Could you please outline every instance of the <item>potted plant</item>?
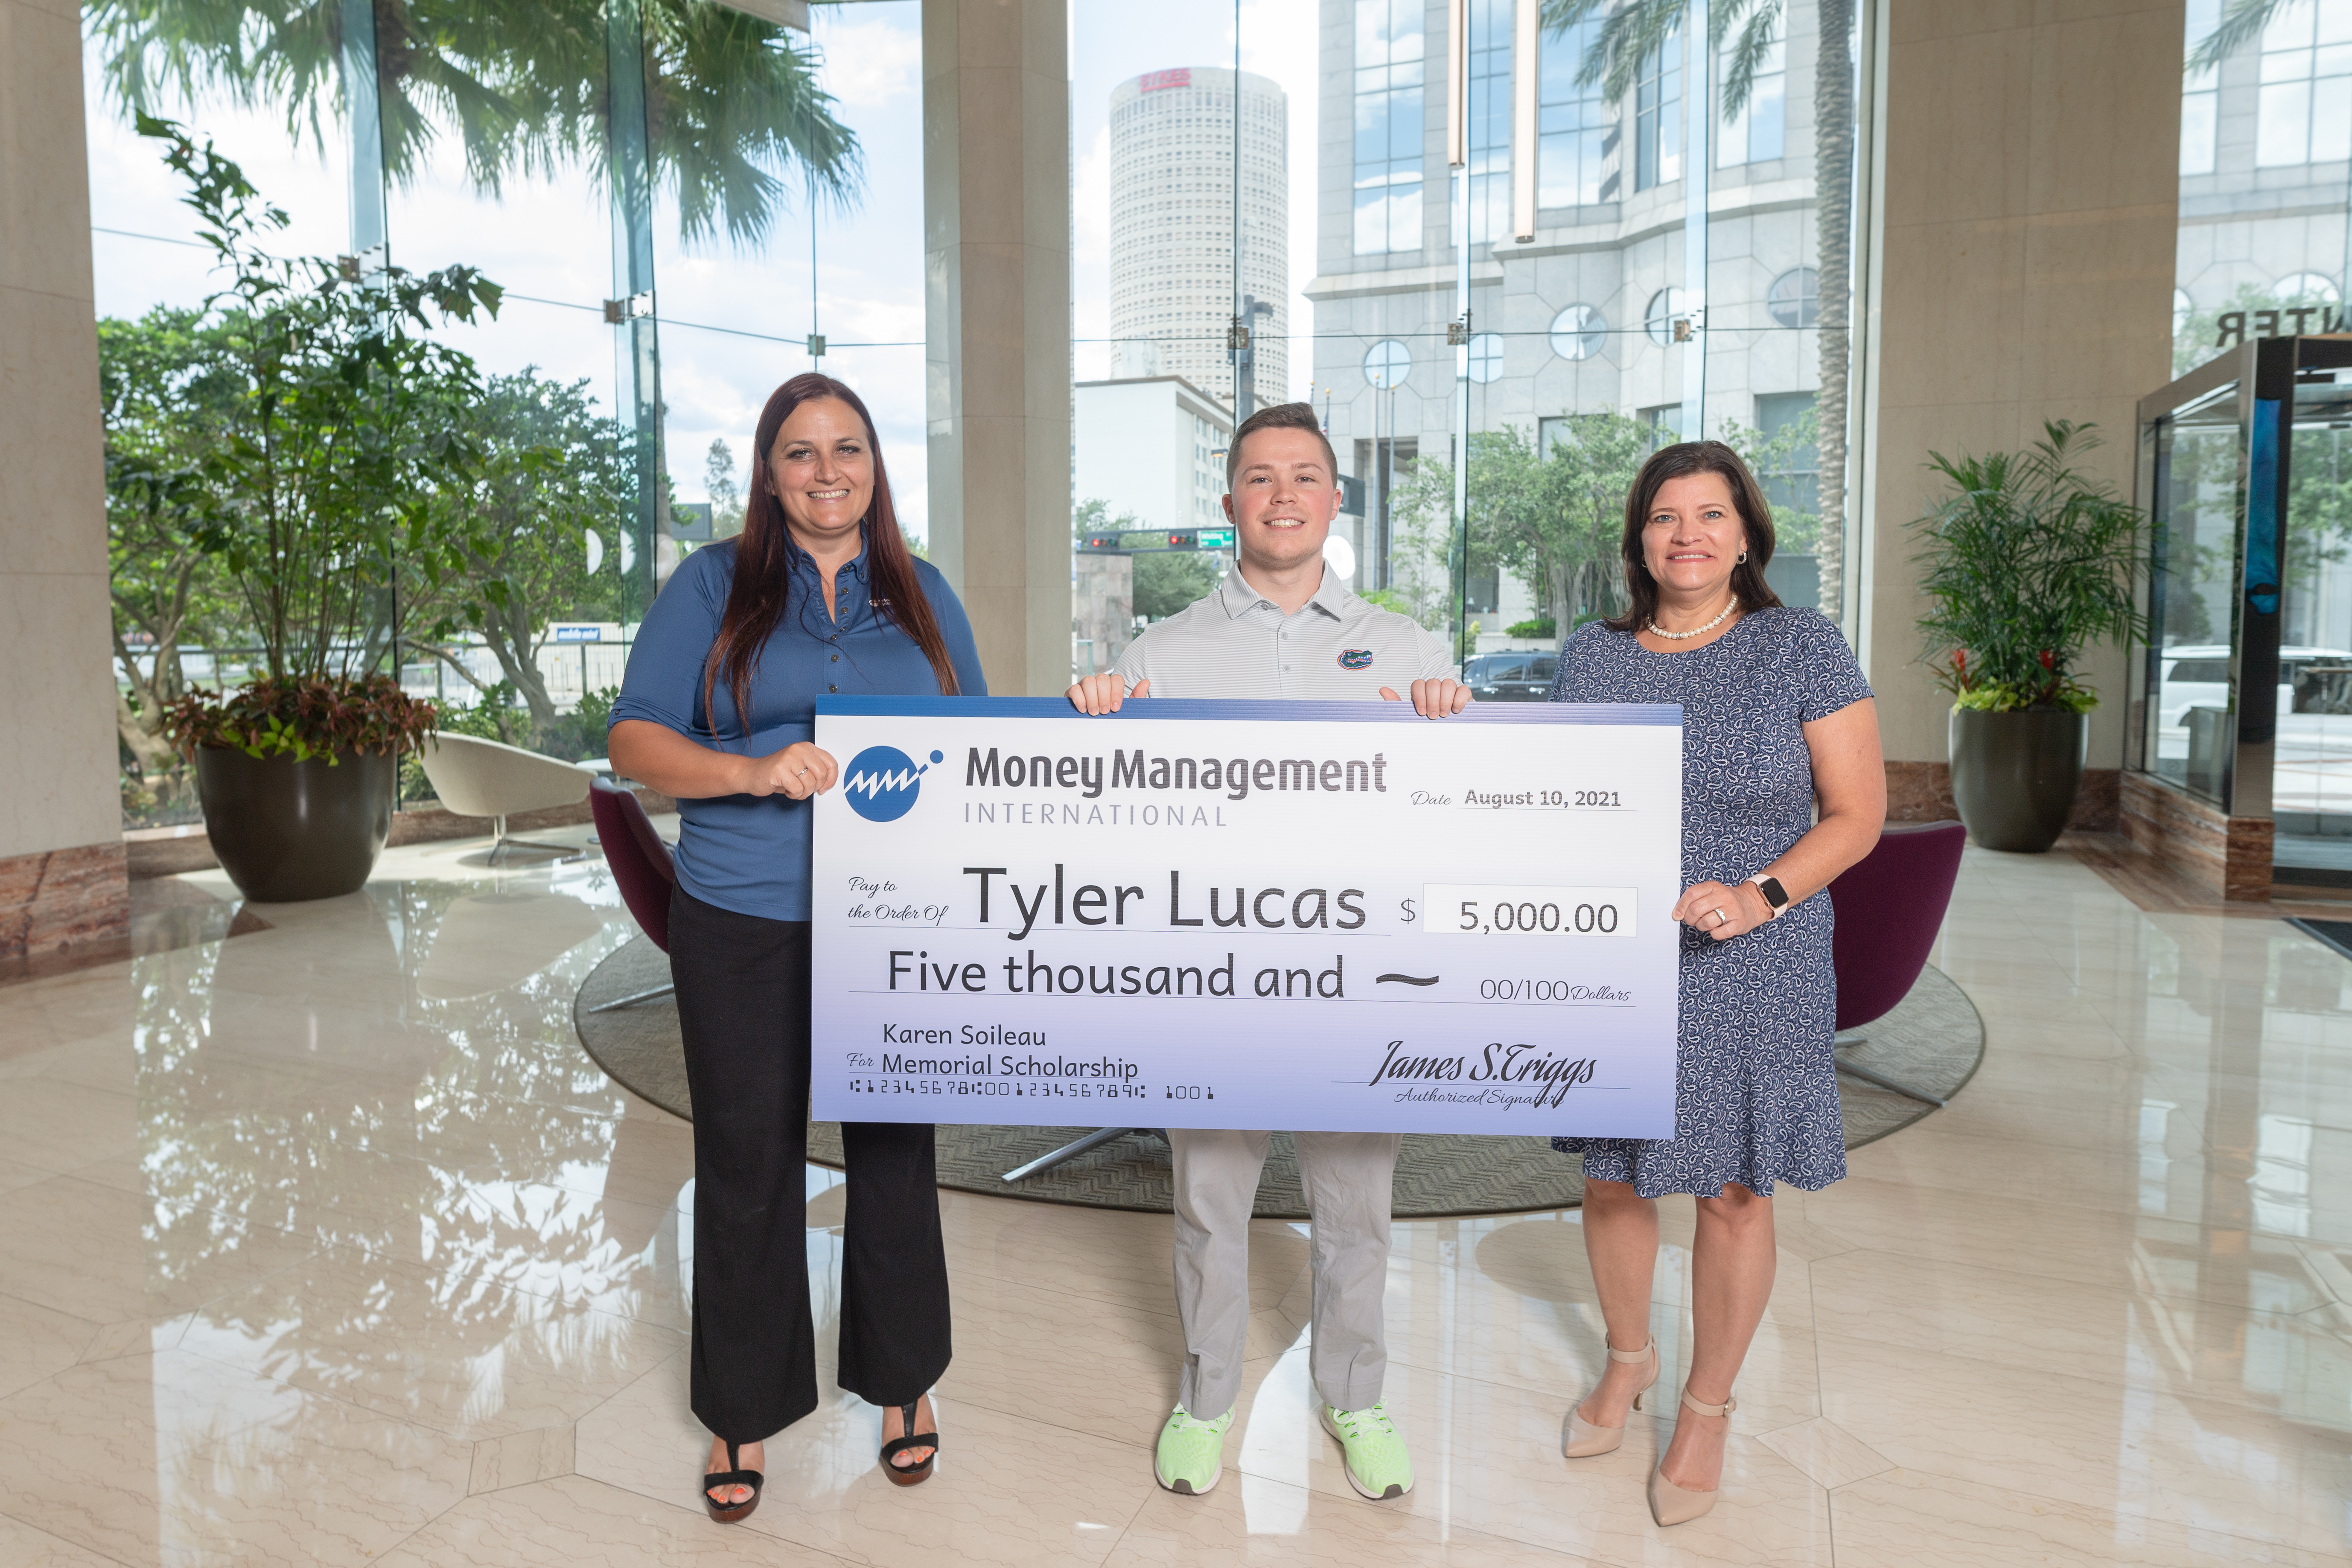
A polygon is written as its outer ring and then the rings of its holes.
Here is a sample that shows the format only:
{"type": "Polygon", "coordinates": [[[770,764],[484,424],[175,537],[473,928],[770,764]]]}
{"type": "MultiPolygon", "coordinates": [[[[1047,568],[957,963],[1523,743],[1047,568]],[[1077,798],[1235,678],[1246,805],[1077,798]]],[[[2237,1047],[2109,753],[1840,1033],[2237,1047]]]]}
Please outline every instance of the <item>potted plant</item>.
{"type": "Polygon", "coordinates": [[[224,869],[248,898],[266,902],[289,902],[341,895],[363,886],[388,837],[398,755],[415,749],[435,726],[434,704],[408,696],[390,675],[361,678],[257,679],[229,693],[191,690],[165,710],[164,728],[183,754],[193,760],[210,843],[224,869]]]}
{"type": "Polygon", "coordinates": [[[2092,426],[2060,420],[2045,424],[2045,437],[2026,452],[1951,459],[1932,451],[1930,466],[1952,489],[1912,526],[1920,542],[1921,586],[1931,606],[1919,620],[1927,659],[1955,700],[1949,725],[1950,773],[1955,802],[1970,835],[1985,848],[2033,853],[2047,851],[2066,826],[2087,756],[2089,714],[2099,700],[2075,675],[2086,647],[2111,638],[2127,645],[2146,638],[2148,626],[2133,595],[2137,574],[2146,567],[2141,513],[2076,467],[2080,455],[2099,445],[2092,426]]]}
{"type": "Polygon", "coordinates": [[[425,274],[267,255],[258,239],[287,226],[286,214],[263,203],[237,166],[165,121],[141,115],[140,132],[167,142],[166,161],[186,181],[200,232],[231,280],[203,307],[225,402],[190,468],[191,536],[232,583],[261,655],[255,679],[237,691],[190,689],[167,710],[165,732],[194,766],[209,837],[224,868],[247,898],[274,902],[333,896],[362,885],[387,837],[396,758],[431,731],[433,706],[409,698],[382,668],[394,652],[399,581],[437,582],[463,569],[470,528],[462,510],[433,504],[437,493],[467,485],[478,457],[466,429],[481,384],[469,358],[425,335],[431,322],[495,310],[499,290],[468,268],[425,274]]]}

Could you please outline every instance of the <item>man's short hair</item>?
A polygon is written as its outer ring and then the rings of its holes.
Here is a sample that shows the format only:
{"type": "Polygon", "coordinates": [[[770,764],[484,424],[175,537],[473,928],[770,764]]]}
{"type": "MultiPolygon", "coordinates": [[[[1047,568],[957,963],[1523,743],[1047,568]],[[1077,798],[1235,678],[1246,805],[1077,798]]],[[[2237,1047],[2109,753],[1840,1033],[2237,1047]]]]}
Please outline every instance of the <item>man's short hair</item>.
{"type": "Polygon", "coordinates": [[[1311,405],[1301,401],[1266,406],[1242,422],[1228,447],[1226,468],[1227,493],[1231,494],[1241,465],[1243,442],[1252,434],[1269,428],[1299,429],[1314,434],[1325,452],[1329,479],[1336,487],[1339,478],[1335,452],[1311,405]]]}

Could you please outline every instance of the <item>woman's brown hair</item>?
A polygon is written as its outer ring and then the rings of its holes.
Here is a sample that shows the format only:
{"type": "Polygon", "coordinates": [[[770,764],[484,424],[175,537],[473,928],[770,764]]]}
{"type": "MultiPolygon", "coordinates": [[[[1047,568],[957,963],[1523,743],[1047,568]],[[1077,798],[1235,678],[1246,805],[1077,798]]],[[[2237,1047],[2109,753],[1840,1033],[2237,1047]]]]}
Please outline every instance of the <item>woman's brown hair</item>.
{"type": "Polygon", "coordinates": [[[1782,603],[1766,581],[1765,571],[1773,552],[1776,539],[1769,505],[1756,477],[1735,450],[1718,440],[1676,443],[1660,448],[1645,461],[1628,493],[1622,551],[1629,607],[1626,614],[1605,622],[1614,630],[1633,632],[1644,628],[1654,617],[1659,602],[1656,584],[1647,567],[1643,544],[1649,512],[1660,489],[1669,480],[1710,472],[1725,479],[1742,523],[1746,543],[1745,559],[1735,566],[1730,582],[1743,613],[1780,606],[1782,603]]]}
{"type": "Polygon", "coordinates": [[[856,412],[862,423],[873,467],[874,486],[870,506],[861,524],[871,601],[877,613],[897,626],[922,650],[944,695],[958,695],[958,681],[938,623],[901,534],[873,420],[859,395],[843,382],[816,373],[803,373],[783,383],[768,399],[756,427],[751,483],[727,605],[706,667],[705,713],[714,733],[718,728],[711,702],[717,681],[725,679],[747,737],[751,731],[749,687],[764,647],[787,613],[793,545],[783,509],[774,489],[770,461],[781,427],[802,403],[826,398],[837,399],[856,412]]]}

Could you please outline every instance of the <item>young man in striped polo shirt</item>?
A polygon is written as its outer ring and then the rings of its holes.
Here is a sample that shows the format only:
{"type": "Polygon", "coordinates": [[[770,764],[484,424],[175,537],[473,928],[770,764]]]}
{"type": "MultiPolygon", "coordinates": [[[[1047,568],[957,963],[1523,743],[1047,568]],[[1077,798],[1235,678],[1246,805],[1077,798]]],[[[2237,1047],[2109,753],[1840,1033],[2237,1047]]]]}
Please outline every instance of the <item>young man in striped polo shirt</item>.
{"type": "MultiPolygon", "coordinates": [[[[1351,592],[1324,563],[1323,546],[1341,502],[1334,453],[1308,404],[1267,407],[1243,422],[1228,452],[1227,516],[1234,526],[1240,563],[1214,593],[1145,631],[1109,673],[1089,677],[1069,689],[1069,700],[1089,715],[1117,710],[1127,698],[1369,700],[1410,700],[1424,718],[1459,713],[1471,700],[1443,640],[1407,616],[1376,607],[1351,592]]],[[[1368,1499],[1400,1497],[1414,1484],[1408,1450],[1381,1403],[1386,1360],[1382,1315],[1396,1133],[1295,1132],[1294,1142],[1312,1221],[1313,1315],[1310,1367],[1326,1430],[1342,1445],[1349,1484],[1368,1499]]],[[[1161,1486],[1195,1495],[1214,1487],[1241,1385],[1248,1328],[1247,1233],[1270,1132],[1170,1129],[1175,1179],[1175,1287],[1187,1348],[1176,1406],[1160,1435],[1154,1468],[1161,1486]]]]}

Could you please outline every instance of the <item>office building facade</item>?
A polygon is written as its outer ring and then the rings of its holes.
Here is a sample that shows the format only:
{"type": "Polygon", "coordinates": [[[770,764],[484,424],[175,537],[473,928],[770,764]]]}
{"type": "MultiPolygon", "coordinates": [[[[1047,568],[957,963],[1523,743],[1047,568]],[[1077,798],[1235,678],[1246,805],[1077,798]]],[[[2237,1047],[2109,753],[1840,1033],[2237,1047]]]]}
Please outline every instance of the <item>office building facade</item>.
{"type": "MultiPolygon", "coordinates": [[[[1704,434],[1776,430],[1807,415],[1819,385],[1812,102],[1813,5],[1791,0],[1739,116],[1717,121],[1709,174],[1707,293],[1703,319],[1685,301],[1685,47],[1679,32],[1651,54],[1622,99],[1577,79],[1601,29],[1598,19],[1536,39],[1535,236],[1522,242],[1512,233],[1513,100],[1520,37],[1514,0],[1469,0],[1465,185],[1471,278],[1467,355],[1472,431],[1515,427],[1532,441],[1549,442],[1563,416],[1607,410],[1640,417],[1662,437],[1679,430],[1695,353],[1705,353],[1704,434]]],[[[1306,291],[1314,305],[1315,383],[1335,447],[1367,486],[1368,507],[1356,542],[1370,586],[1388,586],[1397,571],[1392,497],[1421,456],[1448,457],[1455,419],[1456,363],[1446,331],[1458,314],[1444,76],[1445,0],[1322,0],[1317,275],[1306,291]]],[[[1473,556],[1468,575],[1468,611],[1486,633],[1534,614],[1534,593],[1473,556]]]]}
{"type": "Polygon", "coordinates": [[[1234,315],[1252,303],[1253,369],[1258,401],[1280,401],[1287,385],[1287,109],[1286,95],[1266,77],[1193,66],[1151,71],[1120,83],[1111,96],[1111,321],[1114,374],[1120,376],[1176,375],[1232,408],[1236,377],[1227,339],[1234,315]]]}
{"type": "Polygon", "coordinates": [[[1076,441],[1072,492],[1078,506],[1096,500],[1104,502],[1106,524],[1130,516],[1129,529],[1178,530],[1213,527],[1221,523],[1224,479],[1222,456],[1234,425],[1230,413],[1208,394],[1178,376],[1162,376],[1078,383],[1072,388],[1076,441]]]}

